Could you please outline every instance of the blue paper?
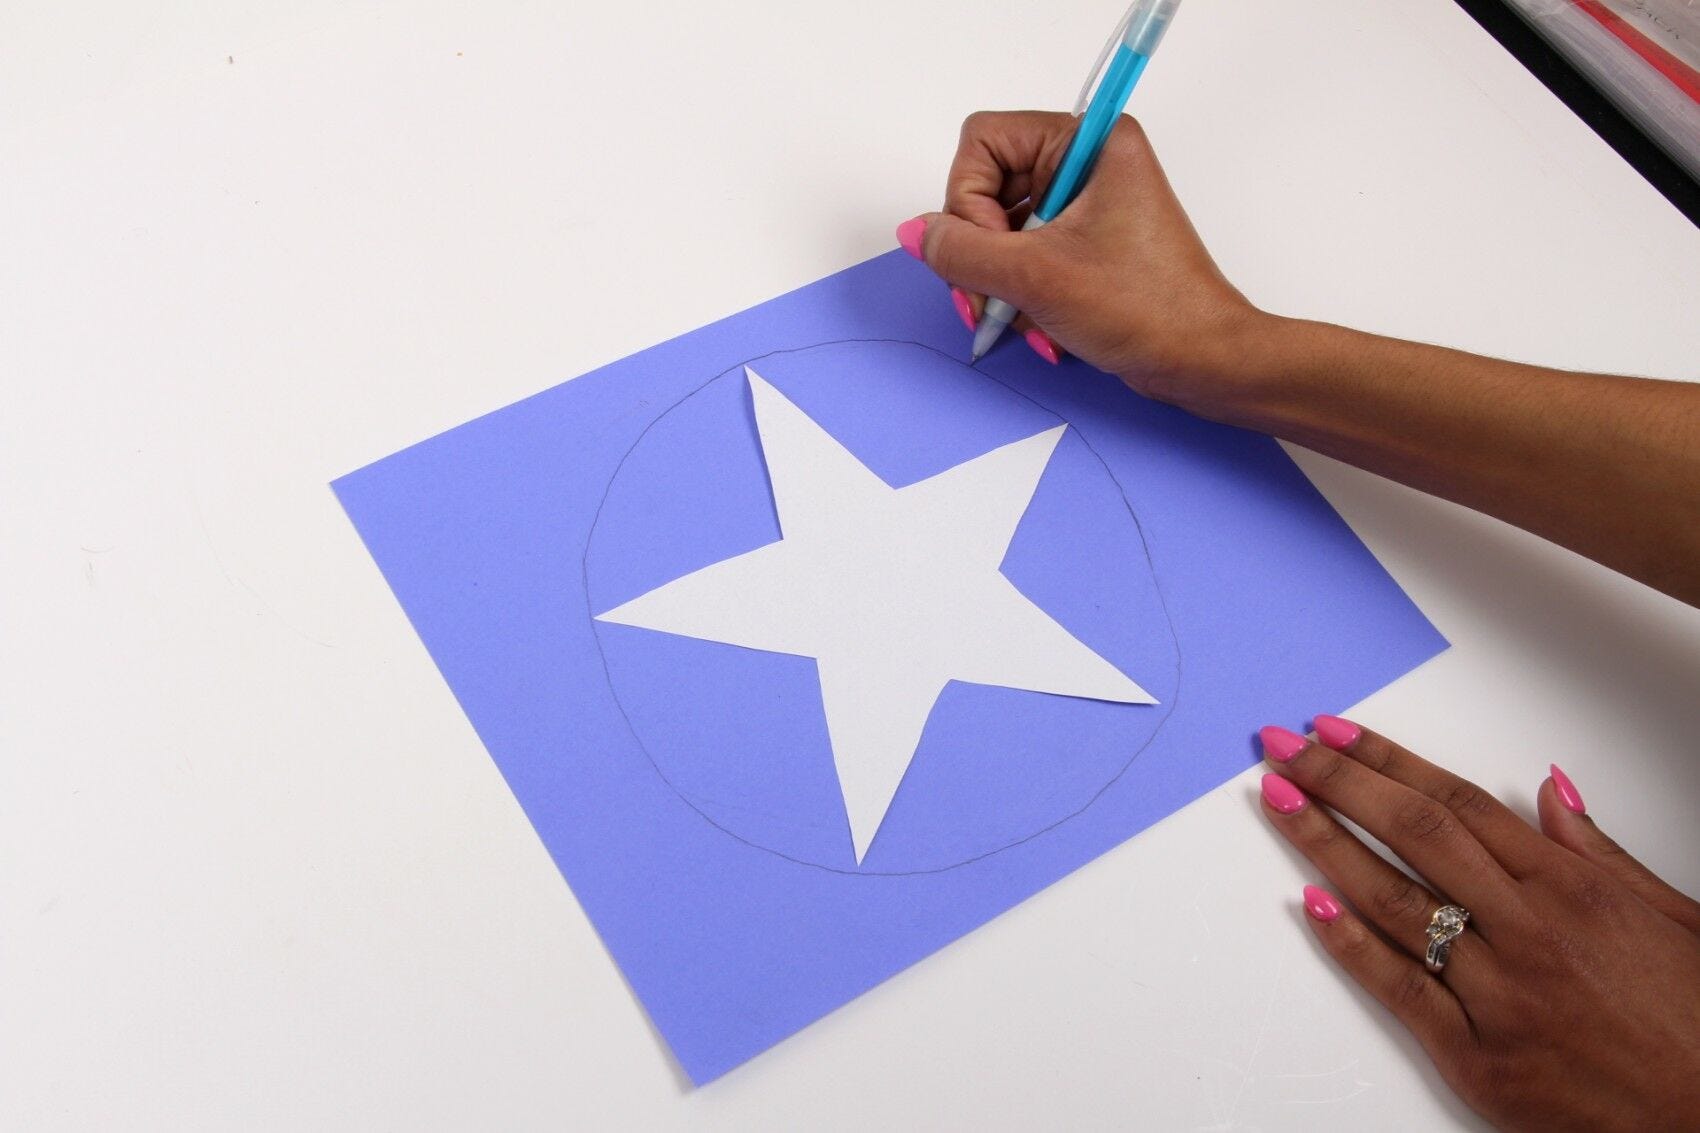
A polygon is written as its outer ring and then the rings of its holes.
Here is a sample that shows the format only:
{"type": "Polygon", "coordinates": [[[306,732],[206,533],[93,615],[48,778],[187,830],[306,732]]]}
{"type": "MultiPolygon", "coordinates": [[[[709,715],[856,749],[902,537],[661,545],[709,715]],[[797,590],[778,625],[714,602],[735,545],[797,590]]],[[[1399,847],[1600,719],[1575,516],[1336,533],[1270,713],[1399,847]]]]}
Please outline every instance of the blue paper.
{"type": "Polygon", "coordinates": [[[1250,734],[1264,722],[1303,726],[1314,713],[1342,710],[1439,652],[1446,643],[1273,441],[1150,403],[1076,360],[1054,368],[1014,344],[967,368],[967,340],[935,276],[894,252],[613,364],[415,446],[336,481],[336,492],[441,671],[635,993],[693,1082],[716,1077],[1110,849],[1256,762],[1250,734]],[[867,857],[858,867],[847,834],[812,660],[592,621],[595,613],[780,537],[742,369],[748,363],[892,486],[903,486],[1065,421],[1068,425],[1003,563],[1003,573],[1032,601],[1151,693],[1159,704],[1118,704],[958,683],[947,686],[867,857]]]}

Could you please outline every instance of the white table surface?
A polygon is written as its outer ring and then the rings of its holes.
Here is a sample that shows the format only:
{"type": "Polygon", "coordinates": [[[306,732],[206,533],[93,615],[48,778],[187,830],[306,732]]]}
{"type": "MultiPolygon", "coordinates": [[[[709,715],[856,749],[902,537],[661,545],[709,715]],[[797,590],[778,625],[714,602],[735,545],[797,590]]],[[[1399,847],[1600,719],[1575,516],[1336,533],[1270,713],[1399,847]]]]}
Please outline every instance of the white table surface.
{"type": "MultiPolygon", "coordinates": [[[[1318,953],[1295,904],[1308,871],[1264,828],[1246,775],[707,1088],[688,1091],[332,498],[331,478],[480,413],[890,248],[895,223],[936,203],[959,119],[974,108],[1065,105],[1120,0],[808,3],[12,3],[0,12],[0,1105],[0,1126],[22,1129],[848,1129],[887,1128],[1418,1129],[1467,1119],[1404,1036],[1318,953]]],[[[1267,307],[1546,363],[1684,377],[1700,369],[1700,235],[1447,0],[1191,0],[1135,103],[1196,222],[1231,277],[1267,307]]],[[[1456,646],[1356,710],[1360,717],[1527,806],[1551,759],[1572,773],[1598,820],[1678,884],[1700,891],[1700,615],[1531,537],[1303,452],[1297,458],[1456,646]]]]}

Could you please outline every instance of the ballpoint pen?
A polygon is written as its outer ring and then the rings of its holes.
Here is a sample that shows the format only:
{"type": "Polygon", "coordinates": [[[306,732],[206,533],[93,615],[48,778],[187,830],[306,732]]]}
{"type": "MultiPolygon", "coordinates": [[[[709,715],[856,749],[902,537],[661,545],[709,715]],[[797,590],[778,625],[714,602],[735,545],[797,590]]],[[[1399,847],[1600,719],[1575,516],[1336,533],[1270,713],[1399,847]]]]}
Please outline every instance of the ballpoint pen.
{"type": "MultiPolygon", "coordinates": [[[[1078,194],[1137,83],[1179,7],[1180,0],[1134,0],[1099,55],[1082,88],[1074,111],[1082,119],[1050,184],[1023,227],[1024,231],[1039,227],[1053,219],[1078,194]]],[[[976,328],[972,348],[972,361],[977,361],[987,353],[1019,313],[1011,304],[989,296],[981,319],[976,328]]]]}

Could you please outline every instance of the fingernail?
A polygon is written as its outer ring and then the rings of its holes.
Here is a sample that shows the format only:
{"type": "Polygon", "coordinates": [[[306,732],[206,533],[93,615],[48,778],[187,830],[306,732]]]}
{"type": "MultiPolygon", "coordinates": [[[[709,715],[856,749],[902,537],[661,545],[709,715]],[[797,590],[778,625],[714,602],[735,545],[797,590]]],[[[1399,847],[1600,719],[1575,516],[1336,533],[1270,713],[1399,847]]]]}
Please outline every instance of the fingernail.
{"type": "Polygon", "coordinates": [[[1267,773],[1261,779],[1261,791],[1264,799],[1274,809],[1280,813],[1289,815],[1297,812],[1306,805],[1307,799],[1300,789],[1282,776],[1272,773],[1267,773]]]}
{"type": "Polygon", "coordinates": [[[1576,814],[1581,815],[1586,813],[1583,799],[1572,781],[1557,765],[1549,765],[1549,772],[1559,800],[1566,808],[1576,814]]]}
{"type": "Polygon", "coordinates": [[[1270,725],[1260,729],[1259,736],[1266,755],[1275,762],[1284,763],[1291,761],[1306,745],[1305,739],[1292,731],[1278,726],[1270,725]]]}
{"type": "Polygon", "coordinates": [[[969,331],[974,331],[976,324],[971,304],[967,295],[958,288],[952,287],[950,291],[953,304],[959,316],[969,331]]]}
{"type": "Polygon", "coordinates": [[[1307,914],[1322,923],[1331,923],[1341,915],[1343,909],[1339,902],[1327,891],[1313,885],[1305,885],[1303,892],[1304,903],[1307,914]]]}
{"type": "Polygon", "coordinates": [[[1060,364],[1060,355],[1058,349],[1051,339],[1041,331],[1036,328],[1027,332],[1024,337],[1028,345],[1041,357],[1053,365],[1060,364]]]}
{"type": "Polygon", "coordinates": [[[1319,715],[1313,719],[1313,728],[1320,741],[1325,745],[1339,751],[1349,750],[1361,736],[1361,727],[1343,718],[1330,715],[1319,715]]]}
{"type": "Polygon", "coordinates": [[[917,216],[900,224],[896,230],[896,237],[901,247],[918,260],[923,258],[921,247],[926,227],[926,221],[924,217],[917,216]]]}

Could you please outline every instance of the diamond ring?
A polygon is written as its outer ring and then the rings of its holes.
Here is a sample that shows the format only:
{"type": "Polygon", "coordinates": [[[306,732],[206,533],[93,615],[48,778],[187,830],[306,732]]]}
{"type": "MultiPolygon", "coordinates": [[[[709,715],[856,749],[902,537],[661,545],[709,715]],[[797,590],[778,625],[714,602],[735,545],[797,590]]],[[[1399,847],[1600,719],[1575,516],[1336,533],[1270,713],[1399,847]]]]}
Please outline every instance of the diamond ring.
{"type": "Polygon", "coordinates": [[[1428,942],[1425,957],[1425,966],[1429,971],[1438,973],[1446,966],[1453,940],[1462,933],[1471,914],[1459,905],[1443,905],[1434,912],[1425,931],[1428,942]]]}

